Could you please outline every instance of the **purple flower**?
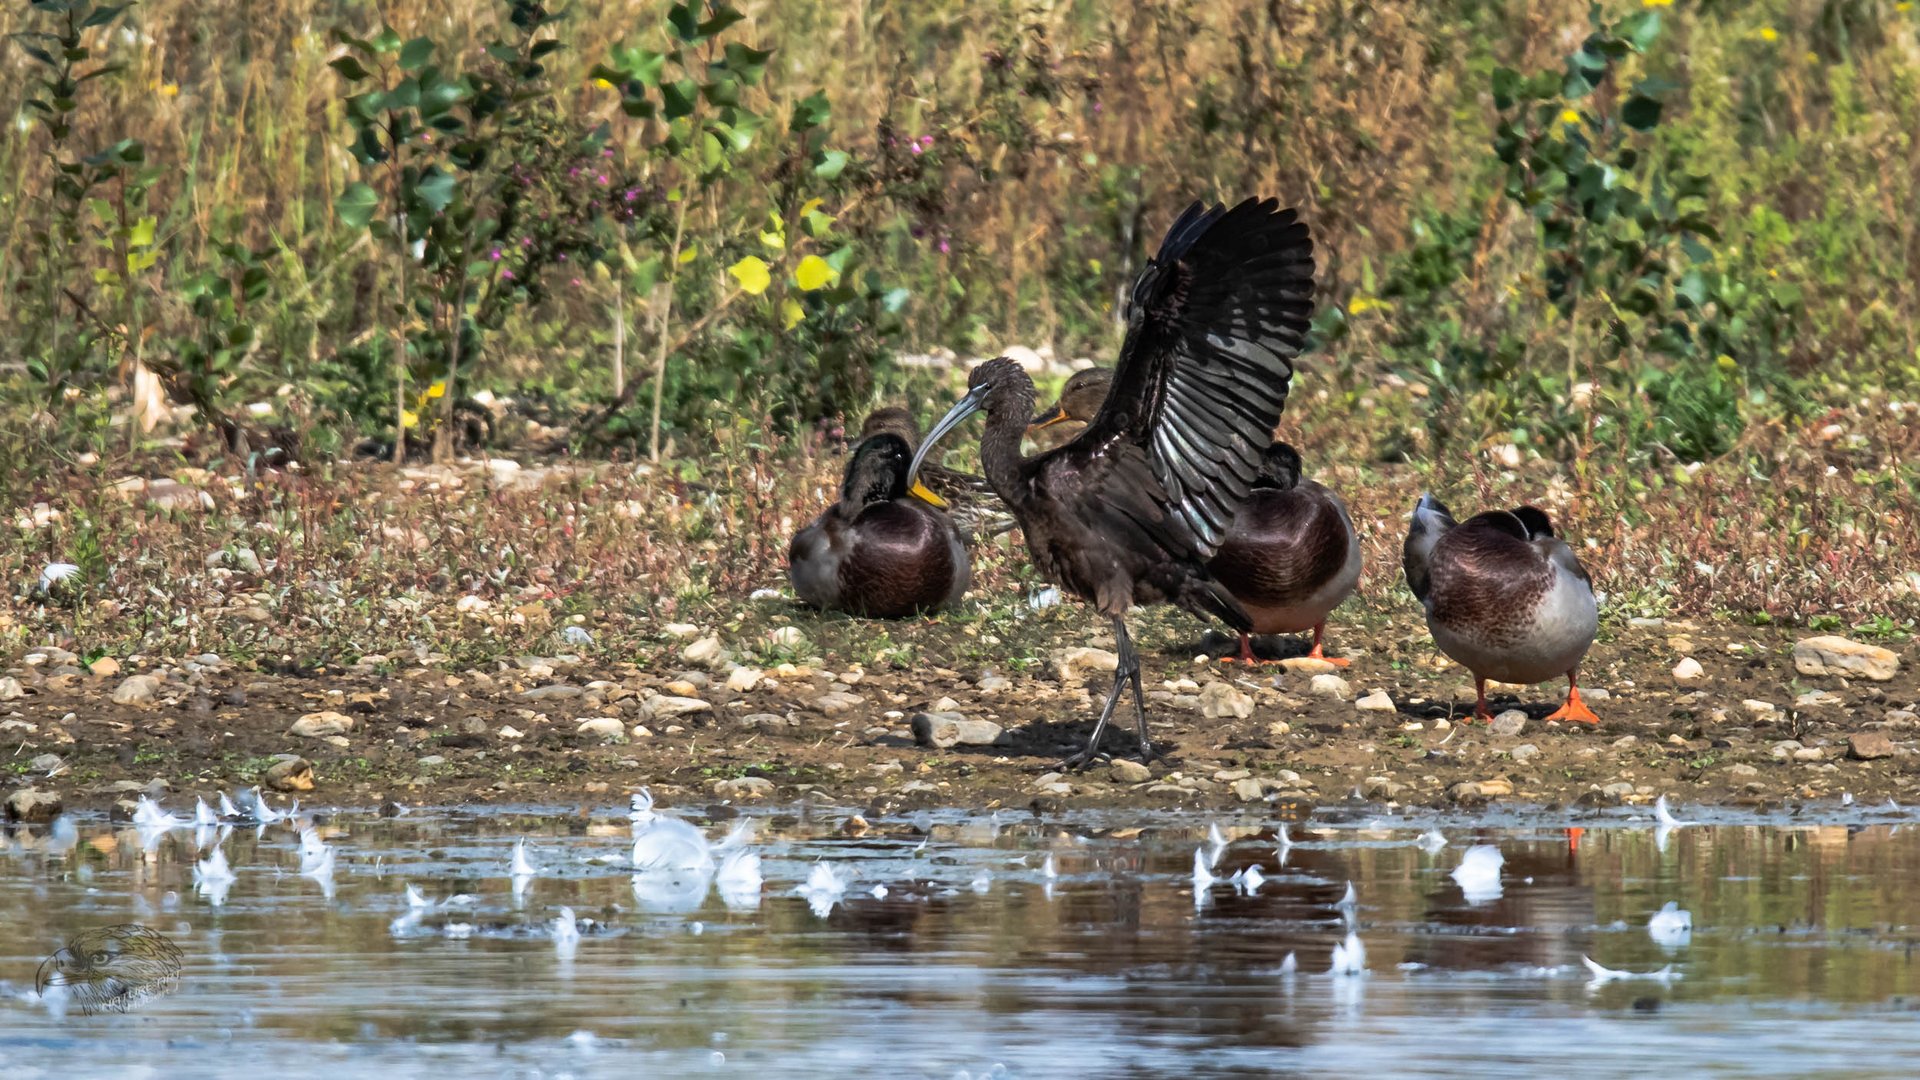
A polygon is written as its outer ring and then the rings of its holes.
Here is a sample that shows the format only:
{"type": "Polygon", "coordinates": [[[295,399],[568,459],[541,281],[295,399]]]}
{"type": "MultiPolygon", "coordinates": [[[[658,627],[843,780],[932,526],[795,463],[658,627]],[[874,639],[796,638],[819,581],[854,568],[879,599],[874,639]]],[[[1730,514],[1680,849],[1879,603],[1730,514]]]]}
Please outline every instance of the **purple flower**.
{"type": "Polygon", "coordinates": [[[949,253],[950,249],[949,242],[943,238],[938,243],[938,250],[943,254],[949,253]]]}
{"type": "Polygon", "coordinates": [[[502,256],[500,249],[495,248],[490,251],[490,260],[496,262],[500,260],[502,256]]]}
{"type": "Polygon", "coordinates": [[[598,183],[602,185],[608,184],[608,177],[603,174],[596,177],[598,183]]]}
{"type": "Polygon", "coordinates": [[[917,156],[923,154],[923,147],[919,142],[910,143],[910,150],[913,155],[917,156]]]}
{"type": "Polygon", "coordinates": [[[614,156],[614,151],[609,147],[607,148],[603,148],[601,153],[603,158],[610,158],[614,156]]]}
{"type": "Polygon", "coordinates": [[[935,141],[934,136],[929,134],[922,137],[919,143],[926,148],[931,148],[935,141]]]}
{"type": "Polygon", "coordinates": [[[503,269],[502,273],[503,279],[512,280],[515,276],[510,269],[503,269]]]}

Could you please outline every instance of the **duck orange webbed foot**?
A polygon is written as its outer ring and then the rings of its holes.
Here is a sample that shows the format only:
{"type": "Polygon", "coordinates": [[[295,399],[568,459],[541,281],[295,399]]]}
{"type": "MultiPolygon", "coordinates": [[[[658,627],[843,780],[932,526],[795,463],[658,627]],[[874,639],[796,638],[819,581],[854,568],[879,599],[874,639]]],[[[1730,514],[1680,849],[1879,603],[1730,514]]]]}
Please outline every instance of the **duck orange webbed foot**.
{"type": "Polygon", "coordinates": [[[1585,705],[1576,689],[1572,689],[1562,707],[1546,717],[1547,722],[1558,720],[1596,725],[1600,722],[1598,716],[1585,705]]]}

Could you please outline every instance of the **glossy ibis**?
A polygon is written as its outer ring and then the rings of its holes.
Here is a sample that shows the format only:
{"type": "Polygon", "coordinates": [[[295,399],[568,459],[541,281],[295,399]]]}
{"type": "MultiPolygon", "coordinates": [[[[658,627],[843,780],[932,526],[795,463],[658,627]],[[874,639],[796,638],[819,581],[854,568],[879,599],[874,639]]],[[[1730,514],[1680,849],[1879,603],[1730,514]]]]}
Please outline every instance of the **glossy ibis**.
{"type": "Polygon", "coordinates": [[[989,414],[980,453],[985,479],[1014,512],[1039,571],[1112,619],[1118,658],[1113,684],[1087,747],[1067,764],[1080,767],[1092,760],[1125,686],[1132,686],[1143,756],[1151,757],[1139,663],[1124,617],[1135,604],[1169,603],[1244,631],[1253,625],[1248,613],[1205,568],[1255,483],[1285,401],[1295,357],[1305,345],[1311,312],[1312,246],[1306,226],[1274,200],[1248,200],[1234,207],[1192,205],[1179,217],[1133,286],[1126,313],[1127,327],[1110,393],[1086,429],[1066,445],[1024,460],[1019,449],[1035,407],[1035,385],[1017,363],[1003,357],[983,363],[970,373],[968,393],[934,427],[914,458],[915,471],[938,441],[976,411],[989,414]]]}

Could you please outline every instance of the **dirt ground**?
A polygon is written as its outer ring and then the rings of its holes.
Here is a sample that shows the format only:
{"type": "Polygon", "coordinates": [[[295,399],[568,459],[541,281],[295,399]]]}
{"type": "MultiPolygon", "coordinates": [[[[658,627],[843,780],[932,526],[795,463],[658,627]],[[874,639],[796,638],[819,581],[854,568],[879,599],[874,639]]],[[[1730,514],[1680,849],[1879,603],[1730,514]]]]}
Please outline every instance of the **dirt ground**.
{"type": "MultiPolygon", "coordinates": [[[[1358,798],[1377,805],[1462,806],[1492,799],[1568,807],[1652,801],[1773,806],[1850,794],[1864,804],[1920,801],[1920,684],[1912,642],[1895,644],[1900,669],[1886,682],[1797,673],[1793,645],[1809,632],[1671,621],[1609,624],[1589,658],[1585,679],[1600,727],[1542,722],[1564,694],[1564,684],[1498,691],[1494,711],[1517,709],[1494,726],[1465,723],[1473,698],[1466,672],[1440,658],[1415,616],[1356,617],[1329,630],[1330,652],[1352,658],[1334,687],[1308,662],[1246,669],[1209,659],[1232,645],[1175,616],[1142,618],[1152,732],[1163,755],[1141,770],[1130,723],[1107,738],[1113,761],[1061,776],[1055,765],[1086,737],[1109,678],[1096,651],[1113,643],[1072,603],[1003,625],[947,620],[888,625],[889,660],[863,666],[848,657],[871,654],[872,624],[805,613],[777,600],[725,626],[665,625],[645,655],[518,657],[479,670],[368,657],[349,670],[263,671],[210,657],[105,663],[97,674],[56,649],[16,657],[0,685],[4,788],[56,793],[67,808],[104,808],[149,789],[178,811],[218,791],[263,782],[311,805],[616,804],[641,785],[680,805],[815,798],[883,813],[912,808],[1231,807],[1266,803],[1283,815],[1358,798]],[[924,712],[970,722],[957,727],[984,745],[919,746],[913,718],[924,712]],[[1690,656],[1702,673],[1682,679],[1674,669],[1690,656]],[[996,669],[980,656],[1014,657],[996,669]]],[[[1302,643],[1274,638],[1264,650],[1298,657],[1302,643]]]]}

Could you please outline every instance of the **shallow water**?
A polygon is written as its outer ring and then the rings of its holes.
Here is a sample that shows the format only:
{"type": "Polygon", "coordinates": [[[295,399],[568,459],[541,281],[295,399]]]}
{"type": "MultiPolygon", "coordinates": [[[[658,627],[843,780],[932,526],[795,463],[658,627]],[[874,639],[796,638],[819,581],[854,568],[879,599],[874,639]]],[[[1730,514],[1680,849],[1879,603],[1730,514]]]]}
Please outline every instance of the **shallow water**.
{"type": "MultiPolygon", "coordinates": [[[[1578,822],[1519,815],[1411,819],[1341,806],[1289,827],[1295,843],[1281,859],[1271,819],[1220,817],[1227,846],[1209,872],[1222,878],[1257,863],[1266,879],[1253,893],[1222,880],[1194,898],[1194,849],[1207,846],[1209,818],[1148,812],[1062,816],[927,814],[845,834],[846,808],[753,814],[766,881],[759,893],[723,897],[699,874],[632,876],[627,815],[611,806],[591,817],[542,810],[329,817],[320,828],[336,854],[331,893],[301,870],[301,839],[286,825],[235,828],[222,844],[236,878],[219,905],[194,886],[195,831],[170,831],[145,850],[138,831],[81,818],[77,845],[62,853],[43,830],[13,831],[0,849],[0,1069],[11,1080],[60,1076],[548,1076],[1339,1076],[1572,1075],[1911,1076],[1920,1057],[1914,948],[1920,937],[1920,837],[1904,811],[1827,807],[1822,820],[1728,816],[1658,836],[1650,819],[1627,812],[1578,822]],[[35,968],[75,933],[133,921],[170,935],[185,957],[178,989],[123,1014],[81,1015],[35,994],[35,968]],[[1496,845],[1504,857],[1495,896],[1470,902],[1450,874],[1473,843],[1496,845]],[[1339,902],[1352,881],[1365,975],[1325,975],[1348,924],[1339,902]],[[795,890],[824,860],[850,883],[823,917],[795,890]],[[1670,900],[1692,913],[1691,936],[1655,941],[1648,918],[1670,900]],[[571,950],[554,942],[549,923],[563,904],[594,921],[571,950]],[[516,891],[508,872],[515,837],[541,872],[516,891]],[[1648,974],[1671,964],[1670,978],[1592,979],[1582,955],[1612,970],[1648,974]],[[1417,844],[1434,827],[1448,841],[1435,851],[1417,844]],[[408,883],[437,906],[410,908],[408,883]]],[[[733,823],[692,817],[716,843],[733,823]]]]}

